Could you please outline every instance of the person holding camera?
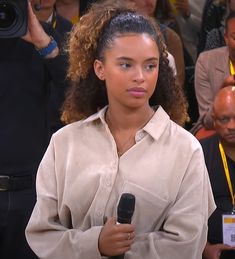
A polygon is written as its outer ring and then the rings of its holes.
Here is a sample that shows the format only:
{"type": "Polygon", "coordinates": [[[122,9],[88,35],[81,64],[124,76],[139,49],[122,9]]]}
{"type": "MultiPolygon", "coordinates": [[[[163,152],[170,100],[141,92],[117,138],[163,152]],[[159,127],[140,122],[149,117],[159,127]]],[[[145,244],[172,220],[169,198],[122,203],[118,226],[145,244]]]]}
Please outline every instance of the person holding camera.
{"type": "MultiPolygon", "coordinates": [[[[56,6],[56,0],[31,0],[31,5],[35,14],[39,21],[49,24],[53,29],[56,36],[61,45],[60,49],[62,54],[66,54],[64,50],[66,42],[67,37],[72,28],[72,23],[60,15],[58,14],[56,6]]],[[[64,100],[65,93],[64,91],[65,87],[61,87],[59,92],[57,85],[52,84],[50,88],[50,93],[48,103],[48,116],[50,125],[49,125],[51,133],[53,133],[63,126],[64,124],[61,122],[60,117],[61,116],[60,111],[62,104],[64,100]]],[[[62,65],[66,71],[67,63],[67,59],[62,65]]]]}
{"type": "Polygon", "coordinates": [[[0,147],[1,151],[0,160],[0,257],[4,259],[33,259],[37,258],[35,254],[30,249],[25,238],[25,228],[36,200],[35,187],[36,172],[40,161],[47,147],[50,136],[48,117],[48,99],[51,84],[57,87],[58,91],[64,91],[65,83],[65,69],[64,64],[66,57],[61,51],[61,43],[57,33],[50,24],[43,24],[41,25],[34,13],[30,3],[28,5],[28,28],[26,34],[21,37],[11,38],[0,38],[0,114],[1,119],[0,128],[0,147]]]}

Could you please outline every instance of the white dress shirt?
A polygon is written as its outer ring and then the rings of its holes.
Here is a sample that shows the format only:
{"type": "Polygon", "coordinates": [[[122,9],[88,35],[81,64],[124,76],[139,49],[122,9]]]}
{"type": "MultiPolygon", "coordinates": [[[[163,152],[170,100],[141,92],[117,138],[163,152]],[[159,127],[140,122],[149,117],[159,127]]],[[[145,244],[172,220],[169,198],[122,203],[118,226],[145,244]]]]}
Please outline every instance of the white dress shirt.
{"type": "Polygon", "coordinates": [[[184,258],[201,259],[202,252],[207,240],[207,220],[215,207],[210,185],[201,147],[198,141],[188,132],[170,120],[168,116],[160,106],[149,122],[136,135],[136,144],[120,157],[118,157],[116,144],[105,120],[106,107],[85,120],[73,123],[63,128],[54,134],[39,168],[37,178],[37,202],[26,230],[27,239],[31,247],[40,258],[51,259],[102,259],[98,249],[98,238],[106,217],[116,216],[116,210],[119,199],[122,193],[129,192],[136,196],[136,204],[132,222],[135,227],[136,238],[130,250],[125,255],[125,259],[180,259],[184,258]]]}

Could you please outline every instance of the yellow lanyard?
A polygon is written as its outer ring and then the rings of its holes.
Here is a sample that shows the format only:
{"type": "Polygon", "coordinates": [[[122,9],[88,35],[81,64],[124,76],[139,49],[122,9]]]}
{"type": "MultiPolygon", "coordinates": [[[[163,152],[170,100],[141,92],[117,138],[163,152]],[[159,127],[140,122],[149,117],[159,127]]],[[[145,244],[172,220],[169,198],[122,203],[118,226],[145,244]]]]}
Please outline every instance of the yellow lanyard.
{"type": "Polygon", "coordinates": [[[219,148],[223,164],[224,170],[228,185],[232,200],[233,209],[234,211],[235,205],[235,192],[234,194],[233,189],[230,176],[229,170],[226,157],[224,150],[221,143],[219,143],[219,148]]]}
{"type": "Polygon", "coordinates": [[[233,65],[230,59],[229,63],[230,69],[230,74],[233,75],[235,74],[234,66],[233,65]]]}
{"type": "Polygon", "coordinates": [[[57,24],[57,15],[55,10],[54,9],[51,23],[53,28],[54,29],[55,29],[57,24]]]}

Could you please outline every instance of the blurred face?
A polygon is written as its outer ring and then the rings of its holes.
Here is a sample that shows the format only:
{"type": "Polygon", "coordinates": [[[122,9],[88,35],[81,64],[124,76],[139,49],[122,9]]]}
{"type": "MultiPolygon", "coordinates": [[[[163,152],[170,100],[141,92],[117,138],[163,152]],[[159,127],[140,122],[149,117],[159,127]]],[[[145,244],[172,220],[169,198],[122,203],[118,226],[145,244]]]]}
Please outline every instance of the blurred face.
{"type": "Polygon", "coordinates": [[[156,10],[157,0],[128,0],[132,3],[135,4],[136,7],[138,11],[149,16],[153,16],[154,14],[155,8],[156,10]]]}
{"type": "MultiPolygon", "coordinates": [[[[41,0],[41,8],[44,9],[49,9],[53,7],[55,5],[56,1],[57,0],[41,0]]],[[[36,4],[40,4],[40,0],[31,0],[31,2],[32,6],[36,4]]]]}
{"type": "Polygon", "coordinates": [[[216,131],[220,136],[223,141],[229,144],[234,144],[235,146],[235,88],[234,91],[231,95],[231,92],[223,95],[219,98],[217,100],[214,107],[214,126],[216,131]]]}
{"type": "Polygon", "coordinates": [[[104,61],[95,60],[94,67],[97,76],[102,80],[105,80],[109,103],[110,106],[121,106],[127,108],[139,108],[145,106],[149,106],[148,102],[154,91],[156,86],[158,76],[159,52],[156,42],[147,34],[125,34],[114,39],[110,48],[106,49],[104,53],[104,61]]]}
{"type": "Polygon", "coordinates": [[[228,2],[230,12],[231,11],[235,11],[235,0],[231,0],[229,1],[228,2]]]}
{"type": "Polygon", "coordinates": [[[234,62],[235,60],[235,18],[232,18],[232,19],[228,21],[227,28],[225,34],[225,41],[227,46],[228,46],[230,57],[234,62]]]}

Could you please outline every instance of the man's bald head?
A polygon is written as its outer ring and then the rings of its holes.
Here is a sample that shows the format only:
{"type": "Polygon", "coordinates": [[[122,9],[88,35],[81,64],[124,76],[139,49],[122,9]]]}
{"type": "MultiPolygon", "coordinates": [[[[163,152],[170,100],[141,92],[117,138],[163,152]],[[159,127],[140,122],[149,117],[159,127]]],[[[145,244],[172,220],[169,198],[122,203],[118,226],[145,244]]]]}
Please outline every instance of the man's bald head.
{"type": "Polygon", "coordinates": [[[217,94],[214,100],[212,116],[214,120],[214,127],[216,131],[224,141],[235,144],[235,86],[228,86],[220,89],[217,94]]]}
{"type": "Polygon", "coordinates": [[[221,88],[218,92],[214,100],[213,106],[213,110],[218,110],[218,107],[219,109],[222,104],[222,106],[226,105],[230,105],[235,102],[235,86],[226,86],[228,87],[221,88]]]}

